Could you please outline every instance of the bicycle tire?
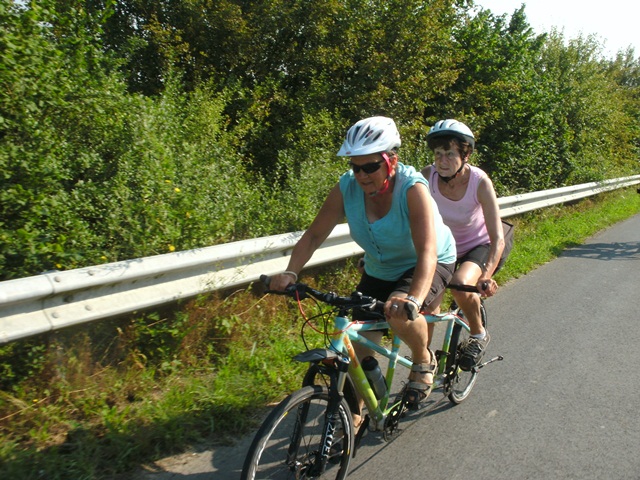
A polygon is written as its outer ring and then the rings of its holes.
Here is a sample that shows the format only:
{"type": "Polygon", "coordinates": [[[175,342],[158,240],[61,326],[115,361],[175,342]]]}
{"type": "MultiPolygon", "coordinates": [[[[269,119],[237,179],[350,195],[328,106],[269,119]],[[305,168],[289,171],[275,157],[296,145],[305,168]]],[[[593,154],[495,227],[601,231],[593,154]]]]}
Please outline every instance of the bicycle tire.
{"type": "Polygon", "coordinates": [[[320,450],[322,433],[326,426],[325,418],[329,400],[329,393],[327,388],[315,385],[303,387],[286,398],[269,414],[256,434],[245,459],[241,480],[268,479],[305,479],[309,478],[342,480],[346,477],[353,447],[354,439],[352,419],[348,404],[342,398],[338,411],[339,419],[330,450],[330,458],[322,475],[308,476],[309,470],[315,465],[317,454],[320,450]]]}
{"type": "MultiPolygon", "coordinates": [[[[474,369],[467,371],[461,370],[458,366],[459,360],[461,356],[461,348],[469,338],[469,332],[456,324],[453,329],[451,340],[450,349],[453,353],[452,357],[453,359],[450,370],[449,393],[448,397],[451,402],[457,405],[466,399],[470,394],[477,380],[479,372],[474,369]]],[[[480,306],[481,318],[483,326],[487,327],[487,317],[484,302],[481,301],[480,306]]],[[[458,315],[464,318],[462,311],[459,311],[458,315]]]]}

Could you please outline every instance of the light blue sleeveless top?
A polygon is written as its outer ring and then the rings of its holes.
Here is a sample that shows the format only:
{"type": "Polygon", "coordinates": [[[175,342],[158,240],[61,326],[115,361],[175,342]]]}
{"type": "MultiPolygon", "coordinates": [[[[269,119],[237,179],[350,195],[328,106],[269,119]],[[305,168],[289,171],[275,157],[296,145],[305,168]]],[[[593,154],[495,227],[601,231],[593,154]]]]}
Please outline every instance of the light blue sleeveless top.
{"type": "MultiPolygon", "coordinates": [[[[411,235],[407,197],[407,190],[417,183],[423,183],[428,187],[428,181],[412,167],[397,163],[396,174],[391,209],[384,217],[372,223],[368,221],[365,209],[365,194],[357,182],[351,170],[342,175],[339,182],[344,201],[344,208],[352,239],[365,251],[365,269],[368,274],[376,278],[389,281],[397,281],[405,271],[416,266],[417,256],[411,235]]],[[[435,202],[431,197],[437,236],[437,254],[439,263],[453,263],[456,259],[455,241],[449,228],[444,224],[435,202]]]]}

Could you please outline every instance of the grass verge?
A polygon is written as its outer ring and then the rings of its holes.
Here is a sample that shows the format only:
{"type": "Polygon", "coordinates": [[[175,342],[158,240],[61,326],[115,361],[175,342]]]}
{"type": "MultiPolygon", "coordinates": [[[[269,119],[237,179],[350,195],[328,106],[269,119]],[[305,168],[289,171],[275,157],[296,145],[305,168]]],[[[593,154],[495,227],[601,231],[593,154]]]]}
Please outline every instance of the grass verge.
{"type": "MultiPolygon", "coordinates": [[[[126,473],[143,464],[198,444],[225,444],[254,428],[261,417],[261,407],[279,400],[299,385],[304,366],[291,362],[291,356],[304,348],[299,336],[300,316],[296,306],[281,297],[260,295],[256,289],[250,289],[193,300],[174,310],[142,314],[60,332],[3,347],[0,352],[0,478],[41,479],[85,479],[126,478],[126,473]]],[[[570,206],[554,207],[510,219],[516,226],[515,246],[505,267],[498,275],[499,284],[514,279],[555,258],[565,248],[580,244],[590,235],[640,212],[640,196],[631,188],[587,199],[570,206]]],[[[348,293],[358,278],[352,261],[340,265],[305,272],[300,280],[322,288],[348,293]]],[[[307,313],[316,313],[310,304],[307,313]]]]}

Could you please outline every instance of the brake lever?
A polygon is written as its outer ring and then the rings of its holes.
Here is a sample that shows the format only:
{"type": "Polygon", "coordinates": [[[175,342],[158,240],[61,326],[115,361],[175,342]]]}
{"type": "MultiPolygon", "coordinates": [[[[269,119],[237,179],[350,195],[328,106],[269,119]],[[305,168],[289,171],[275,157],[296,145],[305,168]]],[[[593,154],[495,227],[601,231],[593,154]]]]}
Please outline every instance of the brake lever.
{"type": "Polygon", "coordinates": [[[283,291],[277,290],[273,290],[268,288],[270,284],[271,277],[264,274],[260,276],[260,280],[267,288],[264,293],[272,294],[283,295],[298,299],[303,299],[311,297],[306,291],[307,286],[301,283],[297,283],[289,284],[283,291]]]}

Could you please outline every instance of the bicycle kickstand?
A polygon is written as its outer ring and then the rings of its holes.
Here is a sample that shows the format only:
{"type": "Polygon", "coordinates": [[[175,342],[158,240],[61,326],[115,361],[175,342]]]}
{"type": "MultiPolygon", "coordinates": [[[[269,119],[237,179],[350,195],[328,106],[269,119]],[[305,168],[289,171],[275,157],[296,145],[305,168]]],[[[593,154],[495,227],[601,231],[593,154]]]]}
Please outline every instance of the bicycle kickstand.
{"type": "Polygon", "coordinates": [[[505,358],[501,355],[497,355],[499,356],[494,357],[487,361],[475,367],[475,370],[478,370],[496,361],[501,361],[505,358]]]}

